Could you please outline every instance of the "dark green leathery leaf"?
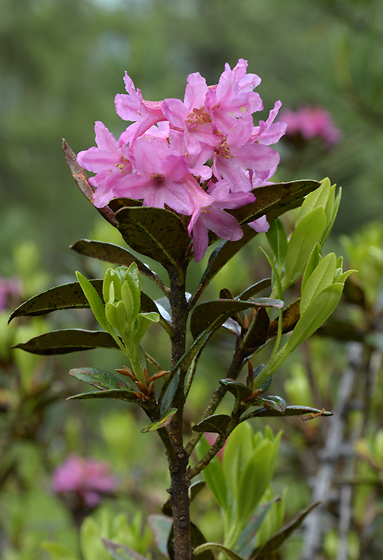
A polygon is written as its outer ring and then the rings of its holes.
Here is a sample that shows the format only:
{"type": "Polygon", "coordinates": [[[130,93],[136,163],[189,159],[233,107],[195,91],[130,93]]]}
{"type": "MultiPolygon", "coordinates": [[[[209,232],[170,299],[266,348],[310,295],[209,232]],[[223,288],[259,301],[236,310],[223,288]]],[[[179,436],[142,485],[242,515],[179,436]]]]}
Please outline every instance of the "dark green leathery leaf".
{"type": "Polygon", "coordinates": [[[45,355],[61,354],[98,348],[103,348],[116,349],[118,346],[109,333],[101,331],[92,331],[80,329],[65,329],[46,333],[33,338],[26,342],[17,344],[13,348],[21,349],[34,354],[45,355]]]}
{"type": "Polygon", "coordinates": [[[262,407],[244,416],[241,421],[252,418],[259,417],[280,417],[303,416],[307,415],[320,416],[331,416],[334,414],[332,412],[318,409],[306,406],[296,405],[288,406],[284,411],[279,411],[279,410],[262,407]]]}
{"type": "Polygon", "coordinates": [[[230,416],[223,414],[215,414],[206,418],[197,424],[193,426],[193,430],[197,432],[208,432],[217,433],[226,436],[227,428],[230,421],[230,416]]]}
{"type": "Polygon", "coordinates": [[[271,307],[280,308],[283,306],[283,301],[269,298],[257,298],[252,300],[242,301],[238,300],[220,299],[207,301],[195,307],[192,314],[190,326],[191,332],[194,338],[207,329],[217,326],[217,321],[220,317],[220,324],[224,323],[230,316],[244,310],[251,308],[271,307]]]}
{"type": "Polygon", "coordinates": [[[70,248],[80,254],[93,258],[118,265],[129,267],[132,262],[136,262],[141,273],[147,276],[153,275],[148,266],[140,261],[137,257],[124,248],[117,245],[105,242],[90,240],[86,239],[82,239],[73,244],[70,248]]]}
{"type": "Polygon", "coordinates": [[[248,386],[236,381],[228,379],[223,379],[218,382],[223,386],[238,399],[241,400],[248,397],[252,394],[252,390],[248,386]]]}
{"type": "Polygon", "coordinates": [[[125,401],[130,402],[137,402],[138,398],[133,392],[129,390],[119,389],[108,389],[106,390],[102,390],[77,394],[69,397],[65,400],[72,400],[79,399],[77,400],[96,399],[116,399],[125,401]]]}
{"type": "Polygon", "coordinates": [[[116,214],[116,218],[118,221],[118,228],[126,242],[132,249],[152,258],[160,263],[167,269],[170,265],[178,269],[179,263],[184,260],[187,247],[189,243],[189,238],[185,229],[182,224],[181,220],[172,212],[160,208],[142,207],[129,208],[125,207],[120,209],[116,214]]]}
{"type": "MultiPolygon", "coordinates": [[[[56,310],[88,308],[89,304],[78,281],[66,284],[60,285],[32,297],[18,307],[11,315],[10,322],[13,318],[21,316],[29,316],[42,315],[56,310]]],[[[102,296],[102,279],[89,280],[99,295],[102,296]]]]}

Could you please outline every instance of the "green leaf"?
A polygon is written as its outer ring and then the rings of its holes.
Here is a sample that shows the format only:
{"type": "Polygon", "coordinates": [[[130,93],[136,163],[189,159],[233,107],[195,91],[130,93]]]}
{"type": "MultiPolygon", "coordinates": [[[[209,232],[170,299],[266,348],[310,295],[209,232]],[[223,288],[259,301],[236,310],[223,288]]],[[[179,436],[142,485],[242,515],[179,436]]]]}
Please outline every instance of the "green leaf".
{"type": "Polygon", "coordinates": [[[245,527],[253,514],[258,503],[270,482],[273,472],[275,455],[274,450],[275,444],[265,439],[257,448],[257,453],[254,453],[249,462],[247,462],[239,480],[236,497],[237,499],[237,507],[241,526],[241,530],[245,527]]]}
{"type": "Polygon", "coordinates": [[[258,298],[253,300],[241,301],[236,299],[232,300],[224,299],[210,300],[196,306],[193,311],[191,318],[190,328],[193,336],[195,338],[204,331],[215,328],[223,323],[232,315],[249,308],[272,307],[279,309],[283,307],[283,301],[269,298],[258,298]]]}
{"type": "Polygon", "coordinates": [[[275,410],[284,413],[287,407],[286,404],[285,400],[281,397],[277,396],[269,396],[266,398],[257,397],[257,401],[256,399],[257,404],[262,404],[265,409],[269,410],[275,410]]]}
{"type": "Polygon", "coordinates": [[[107,262],[128,267],[134,262],[136,263],[141,274],[149,277],[153,277],[153,273],[146,264],[142,263],[137,257],[124,248],[114,244],[92,240],[82,239],[73,244],[70,248],[80,254],[86,256],[107,262]]]}
{"type": "Polygon", "coordinates": [[[234,430],[227,441],[222,464],[224,475],[226,482],[229,487],[234,498],[236,500],[238,496],[238,490],[243,472],[253,455],[254,451],[254,432],[250,425],[246,423],[240,423],[234,430]]]}
{"type": "Polygon", "coordinates": [[[116,399],[131,402],[137,402],[138,400],[137,396],[130,390],[120,389],[109,389],[105,390],[97,391],[77,394],[69,397],[65,400],[73,400],[78,399],[82,400],[87,399],[116,399]]]}
{"type": "Polygon", "coordinates": [[[265,308],[260,308],[257,312],[254,321],[250,324],[249,329],[243,341],[242,347],[245,357],[252,355],[256,350],[262,346],[267,342],[270,324],[270,320],[265,308]]]}
{"type": "Polygon", "coordinates": [[[236,551],[242,556],[248,558],[253,549],[257,532],[273,504],[281,498],[275,497],[273,499],[266,503],[259,504],[254,515],[252,517],[247,525],[241,533],[235,546],[236,551]]]}
{"type": "Polygon", "coordinates": [[[278,269],[281,272],[286,256],[288,243],[286,231],[283,223],[281,219],[277,218],[270,224],[270,228],[266,234],[267,239],[275,257],[278,269]]]}
{"type": "Polygon", "coordinates": [[[221,553],[229,560],[245,560],[237,554],[231,550],[220,544],[216,543],[205,543],[195,548],[192,555],[197,556],[207,551],[214,550],[221,553]]]}
{"type": "MultiPolygon", "coordinates": [[[[340,203],[342,193],[342,189],[340,188],[337,196],[332,206],[332,215],[329,220],[328,216],[327,219],[327,224],[326,229],[322,237],[321,241],[321,245],[323,245],[331,231],[335,221],[338,211],[340,203]]],[[[335,185],[331,188],[335,190],[335,185]]],[[[327,215],[327,207],[326,209],[326,217],[327,215]]]]}
{"type": "Polygon", "coordinates": [[[326,218],[324,209],[320,207],[314,209],[302,219],[296,227],[292,235],[288,245],[285,263],[285,275],[282,282],[284,290],[300,278],[305,268],[314,247],[320,241],[326,225],[326,218]]]}
{"type": "MultiPolygon", "coordinates": [[[[294,302],[284,309],[283,313],[282,326],[282,333],[285,334],[291,331],[295,326],[300,318],[300,298],[294,302]]],[[[267,337],[269,339],[277,335],[279,318],[277,318],[270,323],[268,332],[267,337]]]]}
{"type": "MultiPolygon", "coordinates": [[[[227,487],[221,463],[217,456],[214,456],[209,463],[203,470],[203,476],[205,481],[217,502],[223,510],[227,511],[228,504],[227,503],[227,487]]],[[[198,443],[196,449],[199,460],[202,460],[204,456],[208,453],[211,447],[210,445],[203,436],[198,443]]]]}
{"type": "Polygon", "coordinates": [[[266,278],[259,281],[248,288],[238,296],[234,299],[243,300],[241,301],[246,300],[263,290],[271,287],[271,278],[266,278]]]}
{"type": "Polygon", "coordinates": [[[321,253],[321,246],[318,242],[314,247],[312,251],[308,262],[305,268],[304,273],[302,279],[301,287],[301,291],[303,291],[307,281],[313,272],[320,262],[322,258],[321,253]]]}
{"type": "Polygon", "coordinates": [[[291,522],[285,526],[272,537],[261,547],[254,550],[251,555],[249,560],[268,560],[272,558],[273,554],[294,531],[299,528],[306,516],[316,507],[321,503],[318,502],[311,505],[307,508],[296,518],[291,522]]]}
{"type": "Polygon", "coordinates": [[[189,238],[185,229],[182,224],[181,220],[174,213],[164,209],[147,207],[138,207],[134,208],[122,208],[115,214],[118,221],[118,228],[128,245],[138,252],[152,258],[163,265],[167,270],[170,266],[178,269],[180,265],[185,259],[186,250],[189,244],[189,238]]]}
{"type": "Polygon", "coordinates": [[[324,416],[331,416],[334,414],[331,412],[322,410],[306,406],[296,405],[287,406],[285,410],[281,411],[274,409],[267,409],[263,407],[255,411],[248,414],[241,419],[241,421],[257,417],[280,417],[303,416],[309,414],[324,416]]]}
{"type": "Polygon", "coordinates": [[[148,560],[148,557],[145,557],[125,545],[119,544],[112,541],[103,537],[101,537],[103,543],[107,552],[111,555],[114,560],[148,560]]]}
{"type": "MultiPolygon", "coordinates": [[[[18,307],[12,314],[9,320],[21,316],[36,316],[45,314],[55,310],[72,309],[88,308],[89,304],[81,288],[79,282],[73,282],[52,288],[29,299],[18,307]]],[[[102,280],[90,280],[91,283],[100,297],[102,293],[102,280]]]]}
{"type": "Polygon", "coordinates": [[[96,319],[103,328],[110,333],[113,329],[106,319],[104,303],[102,299],[94,287],[88,279],[79,272],[76,272],[76,275],[82,289],[89,303],[91,309],[96,319]]]}
{"type": "MultiPolygon", "coordinates": [[[[256,201],[251,204],[230,212],[238,219],[240,223],[256,219],[266,214],[269,223],[287,211],[301,205],[305,196],[320,186],[320,182],[303,180],[286,183],[280,183],[257,188],[253,191],[256,196],[256,201]]],[[[238,241],[225,241],[220,244],[211,255],[197,291],[199,294],[207,286],[212,279],[230,260],[239,250],[256,236],[257,232],[251,228],[243,226],[244,236],[238,241]]]]}
{"type": "Polygon", "coordinates": [[[12,348],[17,348],[34,354],[45,355],[61,354],[98,348],[104,348],[115,349],[119,347],[109,333],[100,331],[92,331],[80,329],[65,329],[46,333],[33,338],[26,342],[17,344],[12,348]]]}
{"type": "Polygon", "coordinates": [[[116,374],[95,368],[83,367],[81,368],[71,369],[68,374],[99,389],[124,389],[131,390],[129,383],[116,374]]]}
{"type": "MultiPolygon", "coordinates": [[[[78,281],[54,287],[32,297],[18,307],[11,315],[9,321],[17,317],[24,316],[40,316],[58,310],[90,308],[89,303],[78,281]]],[[[141,309],[146,312],[153,311],[157,311],[157,307],[153,301],[143,292],[141,292],[141,309]]],[[[102,293],[103,279],[93,279],[89,281],[96,291],[98,295],[102,298],[102,293]]]]}
{"type": "Polygon", "coordinates": [[[148,522],[154,537],[155,542],[157,547],[161,554],[167,557],[167,544],[169,536],[172,526],[172,519],[164,515],[157,515],[153,514],[148,516],[148,522]]]}
{"type": "Polygon", "coordinates": [[[160,400],[160,413],[163,414],[168,410],[172,403],[174,397],[177,391],[180,379],[180,374],[178,370],[169,381],[163,394],[160,400]]]}
{"type": "Polygon", "coordinates": [[[230,421],[230,416],[223,414],[216,414],[209,416],[197,424],[193,426],[193,431],[200,432],[208,432],[221,434],[224,438],[226,436],[227,428],[230,421]]]}
{"type": "Polygon", "coordinates": [[[218,382],[223,386],[238,399],[242,400],[252,394],[252,390],[248,386],[236,381],[228,379],[223,379],[218,382]]]}
{"type": "Polygon", "coordinates": [[[295,327],[289,339],[285,348],[287,353],[291,353],[297,346],[307,339],[325,322],[335,309],[340,300],[343,289],[343,284],[336,283],[329,286],[320,292],[308,306],[295,327]]]}
{"type": "Polygon", "coordinates": [[[323,258],[307,280],[302,291],[300,307],[300,314],[303,315],[309,305],[321,291],[332,284],[334,278],[336,267],[336,258],[335,253],[330,253],[323,258]]]}
{"type": "Polygon", "coordinates": [[[331,181],[327,178],[320,182],[320,187],[314,191],[307,195],[301,207],[297,217],[295,226],[297,227],[301,220],[306,216],[313,210],[319,207],[323,208],[326,212],[326,218],[330,218],[330,214],[332,214],[332,208],[334,196],[334,190],[331,191],[331,181]]]}
{"type": "Polygon", "coordinates": [[[144,427],[141,431],[142,433],[146,433],[151,431],[155,431],[159,429],[163,428],[170,424],[171,421],[175,414],[176,414],[177,410],[176,408],[171,408],[162,416],[160,420],[151,423],[144,427]]]}

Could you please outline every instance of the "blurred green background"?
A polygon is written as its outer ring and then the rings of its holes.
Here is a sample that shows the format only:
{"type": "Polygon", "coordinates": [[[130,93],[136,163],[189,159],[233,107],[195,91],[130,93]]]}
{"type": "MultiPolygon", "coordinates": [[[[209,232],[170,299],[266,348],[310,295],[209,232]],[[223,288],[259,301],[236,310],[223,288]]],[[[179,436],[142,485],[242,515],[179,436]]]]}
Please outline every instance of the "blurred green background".
{"type": "Polygon", "coordinates": [[[383,205],[383,110],[380,102],[383,89],[383,6],[380,0],[291,0],[287,2],[280,0],[81,0],[2,0],[0,28],[2,89],[0,100],[1,129],[0,208],[1,266],[5,275],[11,245],[27,238],[34,240],[42,247],[44,264],[61,274],[70,273],[76,260],[66,248],[101,219],[76,189],[61,152],[61,138],[65,137],[75,152],[94,146],[94,120],[101,120],[118,136],[127,125],[114,112],[114,95],[125,92],[122,79],[125,69],[148,100],[183,96],[187,75],[198,70],[210,84],[217,82],[226,61],[234,66],[240,57],[249,60],[249,70],[263,78],[258,90],[266,107],[260,117],[264,119],[276,99],[281,99],[284,106],[294,109],[303,104],[320,105],[332,113],[335,125],[343,131],[343,140],[332,151],[316,150],[293,166],[286,154],[283,142],[278,146],[282,159],[277,178],[283,180],[308,177],[318,179],[328,176],[345,189],[335,231],[350,232],[368,220],[379,219],[383,205]]]}

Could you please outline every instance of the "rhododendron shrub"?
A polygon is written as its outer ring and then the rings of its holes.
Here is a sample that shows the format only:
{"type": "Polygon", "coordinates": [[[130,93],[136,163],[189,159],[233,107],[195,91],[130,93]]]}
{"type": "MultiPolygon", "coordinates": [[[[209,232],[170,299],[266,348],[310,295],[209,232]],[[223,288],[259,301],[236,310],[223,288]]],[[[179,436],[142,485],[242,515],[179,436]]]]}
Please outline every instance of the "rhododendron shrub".
{"type": "MultiPolygon", "coordinates": [[[[69,398],[73,399],[118,399],[128,406],[139,406],[150,420],[141,432],[159,434],[169,466],[169,500],[162,510],[171,520],[171,531],[166,536],[169,558],[188,560],[194,557],[213,559],[213,551],[238,560],[256,557],[262,541],[262,559],[271,556],[293,529],[298,527],[311,508],[300,513],[293,526],[281,530],[283,508],[276,505],[275,523],[261,534],[279,533],[265,540],[248,541],[249,534],[260,525],[260,517],[254,514],[259,504],[273,496],[270,487],[280,436],[274,436],[270,428],[255,434],[250,422],[253,418],[331,415],[318,403],[319,408],[288,403],[281,397],[268,393],[273,376],[287,357],[325,322],[338,304],[348,272],[343,272],[342,259],[331,253],[322,257],[322,246],[331,231],[341,197],[329,180],[317,181],[272,182],[280,157],[272,147],[284,133],[286,125],[275,120],[282,102],[277,101],[265,120],[253,120],[264,107],[256,89],[261,79],[247,71],[247,62],[241,59],[232,70],[227,63],[217,85],[209,86],[199,72],[189,75],[183,100],[146,101],[127,74],[124,79],[127,93],[115,96],[116,112],[128,125],[117,140],[101,122],[95,122],[96,146],[75,155],[64,140],[64,154],[77,185],[111,227],[117,228],[126,244],[121,246],[83,239],[71,246],[77,253],[118,265],[107,270],[105,277],[90,280],[77,271],[77,281],[55,287],[28,300],[14,311],[11,318],[67,309],[90,308],[100,329],[66,329],[45,333],[16,347],[37,354],[58,354],[96,348],[121,350],[121,366],[113,372],[90,367],[74,367],[69,373],[95,389],[69,398]],[[270,277],[256,279],[237,296],[224,286],[213,300],[203,300],[205,290],[220,270],[249,243],[266,231],[270,277]],[[214,333],[224,328],[233,335],[233,353],[221,380],[216,380],[213,395],[207,395],[203,414],[183,415],[195,379],[204,372],[199,360],[214,333]],[[190,501],[198,494],[189,488],[201,472],[221,511],[226,532],[222,543],[206,543],[204,530],[190,520],[190,501]],[[150,355],[145,349],[145,332],[162,327],[170,341],[170,368],[162,365],[155,351],[150,355]],[[195,288],[190,291],[188,271],[218,241],[195,288]],[[288,237],[280,215],[297,208],[294,230],[288,237]],[[153,300],[141,288],[141,276],[152,281],[160,296],[153,300]],[[144,262],[147,257],[162,265],[162,272],[156,273],[144,262]],[[288,305],[284,304],[285,294],[293,286],[298,297],[288,305]],[[257,352],[270,347],[269,357],[262,364],[257,352]],[[216,413],[225,396],[229,413],[216,413]],[[89,179],[83,168],[95,174],[89,179]],[[222,462],[217,459],[225,445],[222,462]]],[[[164,550],[163,526],[169,527],[168,521],[155,531],[160,550],[164,550]]]]}

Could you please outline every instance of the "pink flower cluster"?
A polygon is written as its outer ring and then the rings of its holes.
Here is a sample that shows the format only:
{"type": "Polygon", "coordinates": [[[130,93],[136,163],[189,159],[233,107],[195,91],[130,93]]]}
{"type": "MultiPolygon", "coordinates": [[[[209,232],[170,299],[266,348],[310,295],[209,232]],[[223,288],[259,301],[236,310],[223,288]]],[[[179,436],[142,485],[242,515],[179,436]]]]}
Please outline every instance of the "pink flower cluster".
{"type": "Polygon", "coordinates": [[[318,138],[323,140],[329,146],[337,143],[341,140],[342,133],[340,129],[336,128],[329,112],[319,106],[302,106],[295,112],[289,109],[284,109],[281,113],[280,118],[287,124],[286,136],[295,136],[299,135],[307,140],[318,138]]]}
{"type": "Polygon", "coordinates": [[[82,459],[76,455],[72,455],[54,471],[52,481],[52,489],[56,494],[71,492],[77,493],[84,501],[88,507],[95,507],[100,501],[101,494],[107,494],[112,492],[115,486],[115,482],[112,476],[109,475],[109,465],[104,462],[95,461],[94,459],[82,459]]]}
{"type": "MultiPolygon", "coordinates": [[[[180,214],[190,216],[188,235],[193,238],[194,257],[197,262],[202,259],[208,246],[208,229],[221,238],[234,241],[240,239],[243,233],[236,219],[224,210],[237,208],[254,201],[253,189],[266,183],[275,173],[280,157],[269,145],[276,143],[285,132],[286,125],[275,120],[282,102],[276,102],[267,119],[254,126],[252,114],[264,108],[259,94],[253,91],[261,81],[258,75],[247,73],[247,61],[240,59],[232,70],[227,63],[217,85],[207,86],[206,81],[198,72],[188,75],[184,99],[167,99],[157,102],[145,101],[127,73],[124,78],[127,94],[117,94],[115,100],[116,112],[122,119],[131,123],[117,140],[101,122],[96,122],[95,129],[97,146],[78,153],[77,160],[80,165],[96,175],[89,180],[95,189],[94,202],[95,207],[104,207],[112,198],[125,197],[142,200],[144,205],[159,208],[167,207],[180,214]]],[[[258,231],[267,231],[268,225],[265,217],[248,224],[258,231]]]]}

